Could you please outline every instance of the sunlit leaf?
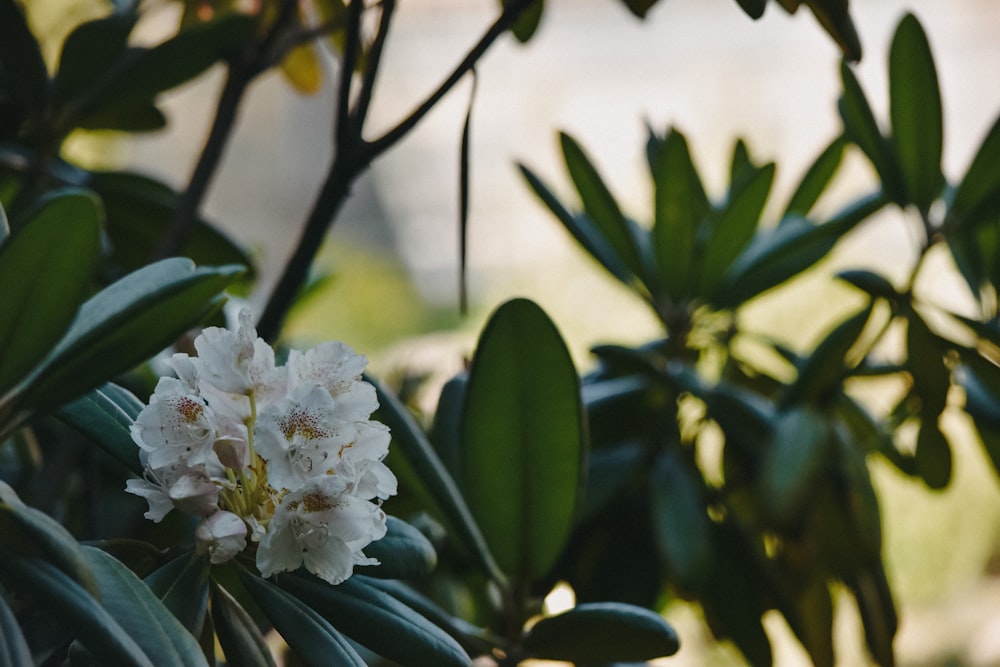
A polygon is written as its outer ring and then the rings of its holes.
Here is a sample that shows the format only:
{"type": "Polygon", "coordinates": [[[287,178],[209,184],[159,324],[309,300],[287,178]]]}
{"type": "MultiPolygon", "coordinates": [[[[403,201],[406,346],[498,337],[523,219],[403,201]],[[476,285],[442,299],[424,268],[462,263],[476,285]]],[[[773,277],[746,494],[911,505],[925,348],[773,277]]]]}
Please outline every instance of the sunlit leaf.
{"type": "Polygon", "coordinates": [[[47,355],[67,330],[87,292],[100,254],[100,207],[95,197],[83,191],[67,190],[53,193],[44,199],[25,224],[0,247],[0,283],[3,287],[3,298],[0,302],[0,395],[13,386],[47,355]]]}
{"type": "Polygon", "coordinates": [[[310,43],[304,43],[291,48],[280,63],[280,69],[286,80],[290,82],[297,92],[304,94],[314,94],[321,89],[323,81],[322,68],[319,55],[314,44],[310,43]]]}
{"type": "Polygon", "coordinates": [[[470,508],[502,570],[526,581],[543,576],[552,567],[568,536],[580,488],[584,447],[583,419],[578,378],[568,351],[553,323],[537,305],[521,298],[505,303],[495,311],[481,334],[469,375],[463,420],[463,489],[470,508]]]}
{"type": "Polygon", "coordinates": [[[908,14],[900,21],[893,38],[889,55],[889,93],[891,128],[891,137],[910,199],[921,210],[926,212],[941,192],[944,180],[941,168],[943,137],[943,122],[940,92],[935,66],[927,38],[919,22],[913,14],[908,14]]]}
{"type": "Polygon", "coordinates": [[[639,607],[612,602],[583,604],[561,614],[540,619],[524,636],[524,649],[533,657],[548,660],[558,660],[581,663],[639,662],[672,655],[678,651],[681,643],[674,629],[657,613],[639,607]]]}

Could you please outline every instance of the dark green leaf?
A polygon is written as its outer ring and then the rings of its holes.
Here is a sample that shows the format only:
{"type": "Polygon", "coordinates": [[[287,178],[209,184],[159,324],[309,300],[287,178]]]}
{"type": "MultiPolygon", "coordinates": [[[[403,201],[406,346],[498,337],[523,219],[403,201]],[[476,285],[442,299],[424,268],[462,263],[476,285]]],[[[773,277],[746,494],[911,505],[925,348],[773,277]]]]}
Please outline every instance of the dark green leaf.
{"type": "Polygon", "coordinates": [[[229,592],[214,582],[211,586],[211,614],[219,642],[228,664],[249,667],[276,667],[273,658],[265,640],[253,619],[229,592]]]}
{"type": "Polygon", "coordinates": [[[736,0],[745,13],[752,18],[756,20],[762,16],[766,8],[767,0],[736,0]]]}
{"type": "Polygon", "coordinates": [[[838,324],[804,361],[799,367],[796,381],[788,386],[781,401],[782,405],[806,405],[832,397],[841,385],[847,370],[857,364],[847,358],[849,350],[854,346],[864,329],[871,314],[872,306],[870,304],[860,311],[838,324]]]}
{"type": "MultiPolygon", "coordinates": [[[[527,6],[521,13],[511,28],[511,31],[520,43],[526,43],[532,38],[540,24],[544,11],[544,0],[536,0],[527,6]]],[[[503,0],[503,5],[506,6],[510,4],[512,0],[503,0]]]]}
{"type": "Polygon", "coordinates": [[[788,410],[779,417],[775,426],[770,447],[764,459],[759,478],[759,496],[769,517],[780,526],[794,526],[802,519],[811,495],[831,463],[833,451],[827,423],[823,415],[808,406],[788,410]]]}
{"type": "Polygon", "coordinates": [[[48,72],[38,43],[31,32],[23,13],[15,0],[0,0],[0,68],[6,75],[9,92],[20,115],[25,118],[39,118],[48,98],[48,72]]]}
{"type": "Polygon", "coordinates": [[[106,664],[120,665],[124,667],[153,667],[154,663],[143,651],[141,647],[93,595],[67,575],[47,561],[30,558],[9,552],[0,546],[0,571],[5,571],[19,590],[29,591],[59,623],[76,637],[92,653],[106,664]]]}
{"type": "Polygon", "coordinates": [[[78,125],[81,129],[92,130],[114,130],[124,132],[150,132],[162,129],[167,126],[167,117],[151,102],[138,102],[131,106],[111,107],[100,109],[80,120],[78,125]]]}
{"type": "Polygon", "coordinates": [[[502,570],[526,581],[544,575],[552,567],[568,536],[580,488],[584,447],[583,418],[578,379],[571,357],[556,327],[536,304],[521,298],[500,305],[484,328],[470,369],[463,420],[463,487],[468,504],[502,570]]]}
{"type": "Polygon", "coordinates": [[[621,0],[631,12],[636,16],[640,18],[644,18],[649,10],[655,5],[658,0],[621,0]]]}
{"type": "Polygon", "coordinates": [[[829,586],[825,576],[819,572],[813,572],[806,576],[804,580],[796,587],[795,594],[793,619],[789,618],[789,623],[807,651],[815,667],[834,667],[835,663],[833,636],[834,609],[829,586]]]}
{"type": "Polygon", "coordinates": [[[840,48],[845,59],[851,61],[859,61],[862,56],[862,46],[855,27],[848,12],[848,0],[800,0],[808,6],[826,32],[833,38],[840,48]]]}
{"type": "Polygon", "coordinates": [[[34,664],[29,647],[13,612],[8,605],[2,590],[0,590],[0,664],[7,665],[13,667],[26,666],[34,664]]]}
{"type": "Polygon", "coordinates": [[[678,131],[671,129],[665,138],[655,159],[653,173],[655,196],[655,213],[652,239],[659,272],[667,294],[676,301],[686,296],[690,288],[691,266],[694,260],[693,253],[697,231],[709,210],[709,203],[699,176],[690,155],[685,137],[678,131]]]}
{"type": "Polygon", "coordinates": [[[143,407],[143,403],[126,389],[110,383],[64,405],[55,412],[58,418],[90,438],[100,447],[136,475],[142,475],[142,468],[138,455],[138,448],[132,439],[130,428],[133,422],[143,407]]]}
{"type": "Polygon", "coordinates": [[[793,215],[807,216],[829,184],[837,170],[842,159],[845,145],[844,136],[839,136],[830,143],[809,168],[796,188],[785,210],[783,218],[793,215]]]}
{"type": "Polygon", "coordinates": [[[240,577],[244,585],[281,635],[306,666],[319,667],[328,665],[365,667],[366,663],[346,640],[319,614],[288,593],[260,578],[249,574],[244,574],[240,577]]]}
{"type": "Polygon", "coordinates": [[[713,222],[700,265],[700,293],[711,294],[715,286],[754,236],[774,178],[775,168],[770,162],[739,183],[733,183],[727,202],[718,214],[718,220],[713,222]]]}
{"type": "Polygon", "coordinates": [[[885,205],[887,201],[880,193],[859,200],[825,223],[816,226],[803,218],[786,219],[777,229],[758,232],[756,237],[730,266],[714,293],[707,298],[720,308],[733,308],[795,276],[820,261],[836,244],[841,237],[885,205]]]}
{"type": "Polygon", "coordinates": [[[574,238],[585,250],[614,276],[625,284],[630,284],[633,278],[630,268],[622,257],[594,221],[585,215],[575,215],[565,208],[545,184],[525,166],[521,165],[520,170],[534,192],[555,215],[574,238]]]}
{"type": "MultiPolygon", "coordinates": [[[[390,459],[401,457],[415,474],[414,481],[422,486],[430,500],[439,508],[441,515],[491,578],[502,579],[502,575],[464,498],[420,427],[406,408],[394,394],[386,391],[376,379],[366,376],[366,380],[375,386],[380,406],[378,416],[381,421],[391,428],[392,436],[392,445],[390,449],[390,459]]],[[[396,470],[395,461],[389,463],[396,470]]]]}
{"type": "Polygon", "coordinates": [[[524,649],[533,657],[546,660],[559,660],[577,663],[639,662],[672,655],[678,651],[680,644],[677,634],[659,614],[639,607],[613,602],[583,604],[559,615],[542,618],[524,636],[524,649]]]}
{"type": "Polygon", "coordinates": [[[907,195],[899,163],[899,158],[895,153],[894,146],[881,132],[862,89],[849,65],[843,61],[841,68],[843,91],[838,103],[838,108],[845,128],[845,137],[856,144],[870,160],[881,180],[884,191],[891,200],[901,205],[908,203],[907,195]]]}
{"type": "Polygon", "coordinates": [[[433,546],[421,532],[406,522],[392,516],[387,516],[388,532],[384,537],[365,547],[365,555],[379,560],[380,564],[376,566],[359,566],[356,571],[370,576],[394,579],[403,579],[427,576],[436,567],[437,555],[433,546]]]}
{"type": "Polygon", "coordinates": [[[946,488],[951,478],[952,468],[952,458],[951,447],[935,421],[925,417],[922,422],[918,433],[915,454],[915,465],[917,474],[921,477],[930,488],[937,490],[946,488]]]}
{"type": "Polygon", "coordinates": [[[163,349],[187,330],[197,325],[221,306],[223,289],[241,275],[243,267],[195,268],[191,260],[172,258],[155,263],[126,276],[83,303],[76,319],[61,341],[25,381],[24,402],[26,408],[50,409],[125,371],[163,349]]]}
{"type": "Polygon", "coordinates": [[[907,318],[907,366],[913,377],[916,391],[921,399],[921,416],[925,419],[936,419],[946,406],[948,389],[950,385],[950,373],[943,360],[947,350],[945,342],[932,332],[924,320],[916,313],[911,311],[907,318]]]}
{"type": "Polygon", "coordinates": [[[613,196],[606,186],[597,170],[579,144],[571,136],[560,132],[561,145],[566,165],[583,203],[585,213],[598,229],[601,235],[614,250],[615,254],[629,267],[631,273],[638,276],[642,274],[640,257],[625,218],[613,196]]]}
{"type": "Polygon", "coordinates": [[[140,579],[120,562],[99,549],[84,546],[82,551],[98,582],[101,590],[101,603],[122,628],[131,635],[147,655],[155,658],[157,667],[167,667],[175,665],[179,667],[206,666],[206,660],[197,641],[181,624],[140,579]]]}
{"type": "Polygon", "coordinates": [[[206,557],[196,554],[186,553],[160,567],[144,578],[144,583],[164,605],[190,632],[197,634],[204,621],[208,605],[208,562],[206,557]]]}
{"type": "Polygon", "coordinates": [[[943,122],[940,92],[934,62],[926,36],[919,22],[913,14],[906,14],[898,26],[891,44],[889,58],[889,70],[890,116],[892,128],[892,140],[910,199],[920,210],[926,212],[941,192],[944,181],[941,166],[943,139],[943,122]]]}
{"type": "Polygon", "coordinates": [[[881,562],[876,560],[871,566],[858,573],[848,584],[854,594],[865,631],[866,642],[876,663],[880,665],[896,665],[893,641],[899,623],[891,591],[881,562]]]}
{"type": "Polygon", "coordinates": [[[89,94],[91,90],[100,86],[100,81],[110,73],[125,53],[128,37],[136,21],[137,15],[129,13],[114,13],[108,16],[80,24],[68,36],[63,44],[57,73],[54,79],[54,95],[56,104],[62,104],[82,94],[89,94]]]}
{"type": "Polygon", "coordinates": [[[72,190],[53,193],[31,215],[29,219],[0,249],[0,280],[4,293],[0,306],[0,396],[12,387],[34,367],[57,343],[69,326],[85,296],[100,254],[100,204],[93,195],[80,191],[72,190]]]}
{"type": "Polygon", "coordinates": [[[661,453],[654,464],[650,473],[651,506],[653,511],[653,529],[660,551],[672,578],[683,591],[700,591],[711,577],[715,564],[712,541],[712,523],[708,515],[703,482],[693,465],[686,464],[677,453],[668,450],[661,453]]]}
{"type": "Polygon", "coordinates": [[[363,582],[361,577],[355,576],[337,586],[332,586],[314,577],[303,575],[278,575],[276,582],[280,587],[306,603],[339,630],[359,643],[386,658],[413,667],[467,667],[470,659],[463,649],[446,633],[409,607],[387,593],[363,582]]]}
{"type": "Polygon", "coordinates": [[[461,412],[464,401],[467,374],[462,372],[446,382],[442,389],[438,400],[430,435],[434,447],[448,471],[456,481],[460,483],[461,459],[461,412]]]}
{"type": "Polygon", "coordinates": [[[757,172],[758,168],[752,163],[746,143],[741,137],[735,142],[730,165],[730,188],[732,189],[734,184],[741,183],[746,179],[751,177],[757,172]]]}
{"type": "Polygon", "coordinates": [[[997,203],[1000,198],[1000,117],[998,117],[982,142],[965,175],[955,192],[948,215],[961,227],[967,227],[975,224],[996,211],[997,203]]]}
{"type": "Polygon", "coordinates": [[[864,270],[848,270],[837,273],[837,277],[865,292],[874,298],[884,298],[894,304],[901,296],[888,279],[881,275],[872,271],[864,270]]]}

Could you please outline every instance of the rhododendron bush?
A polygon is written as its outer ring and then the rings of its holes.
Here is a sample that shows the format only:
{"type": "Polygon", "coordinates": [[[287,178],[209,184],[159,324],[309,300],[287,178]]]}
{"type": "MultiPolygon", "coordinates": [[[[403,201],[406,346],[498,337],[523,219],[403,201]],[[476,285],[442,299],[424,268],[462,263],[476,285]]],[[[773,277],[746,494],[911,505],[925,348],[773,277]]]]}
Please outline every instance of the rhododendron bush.
{"type": "MultiPolygon", "coordinates": [[[[494,308],[463,371],[445,383],[431,415],[413,411],[391,387],[366,373],[365,340],[329,341],[299,350],[281,335],[287,315],[305,291],[313,261],[358,176],[407,136],[500,39],[532,40],[545,12],[542,0],[507,0],[435,90],[378,135],[365,126],[396,2],[349,0],[180,1],[181,19],[173,36],[149,46],[132,35],[155,3],[112,1],[56,44],[34,25],[32,2],[0,0],[0,665],[81,665],[513,665],[536,659],[605,666],[672,656],[685,641],[663,617],[682,600],[695,606],[711,634],[757,666],[774,662],[773,637],[763,620],[778,615],[815,665],[835,665],[835,600],[851,597],[861,622],[855,639],[878,665],[895,664],[899,608],[885,561],[880,497],[868,466],[875,459],[935,491],[951,486],[955,435],[941,416],[963,409],[986,458],[1000,470],[1000,262],[1000,122],[958,173],[944,174],[943,106],[930,40],[915,15],[901,17],[888,50],[888,118],[877,117],[853,68],[863,51],[846,3],[834,0],[739,0],[730,8],[758,19],[765,10],[810,10],[841,53],[838,136],[816,138],[817,157],[783,202],[770,200],[777,165],[756,160],[744,142],[734,140],[725,184],[709,192],[681,127],[650,128],[644,151],[653,206],[636,220],[626,214],[579,139],[561,133],[560,147],[574,198],[565,202],[529,164],[519,165],[528,190],[593,260],[657,318],[663,335],[641,346],[598,345],[588,371],[577,370],[556,323],[533,301],[516,297],[494,308]],[[247,90],[265,71],[280,70],[299,93],[324,85],[319,51],[336,60],[333,155],[295,249],[272,290],[259,294],[251,256],[200,212],[247,90]],[[828,276],[852,292],[854,306],[815,345],[794,348],[755,329],[744,308],[827,266],[822,262],[843,238],[882,212],[913,231],[915,259],[901,281],[870,265],[828,276]],[[214,67],[225,69],[213,123],[189,181],[179,192],[147,175],[76,165],[63,148],[73,132],[153,132],[167,125],[158,97],[214,67]],[[930,253],[946,258],[978,314],[962,313],[921,289],[930,253]],[[871,164],[867,195],[817,211],[847,152],[871,164]],[[867,385],[894,386],[879,404],[865,401],[867,385]],[[553,591],[572,591],[564,608],[547,603],[553,591]],[[241,304],[263,303],[259,317],[241,304]]],[[[461,136],[459,239],[467,244],[470,107],[461,136]]],[[[656,0],[623,0],[624,8],[643,18],[656,0]]]]}

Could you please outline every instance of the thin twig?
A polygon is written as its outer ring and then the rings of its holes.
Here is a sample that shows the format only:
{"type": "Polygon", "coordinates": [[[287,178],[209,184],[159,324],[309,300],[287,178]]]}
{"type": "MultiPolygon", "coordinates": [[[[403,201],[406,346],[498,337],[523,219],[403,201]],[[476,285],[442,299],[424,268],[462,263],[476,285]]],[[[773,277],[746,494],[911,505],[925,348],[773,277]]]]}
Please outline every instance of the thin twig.
{"type": "Polygon", "coordinates": [[[353,131],[350,106],[353,77],[361,50],[360,24],[363,10],[363,0],[351,0],[348,9],[348,19],[346,31],[346,39],[340,74],[338,89],[334,134],[336,141],[336,149],[339,153],[349,142],[353,131]]]}
{"type": "Polygon", "coordinates": [[[352,113],[352,121],[356,126],[358,137],[362,136],[364,122],[367,116],[381,59],[384,46],[389,30],[393,13],[395,8],[395,0],[384,0],[381,4],[380,22],[375,36],[369,51],[364,74],[355,107],[352,113]]]}

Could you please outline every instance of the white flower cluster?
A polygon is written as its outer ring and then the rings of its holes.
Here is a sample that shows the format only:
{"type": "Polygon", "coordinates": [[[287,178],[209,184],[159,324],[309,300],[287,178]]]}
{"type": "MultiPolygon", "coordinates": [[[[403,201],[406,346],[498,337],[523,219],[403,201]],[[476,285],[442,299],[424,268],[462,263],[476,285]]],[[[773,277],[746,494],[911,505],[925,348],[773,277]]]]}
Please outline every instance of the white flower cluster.
{"type": "Polygon", "coordinates": [[[132,425],[132,438],[139,447],[145,478],[128,480],[125,490],[148,500],[147,518],[158,522],[174,507],[203,518],[195,533],[199,549],[214,563],[228,562],[251,543],[256,545],[256,564],[262,576],[304,567],[334,585],[350,577],[356,564],[378,564],[361,550],[386,534],[386,518],[378,503],[396,493],[396,478],[383,462],[390,442],[388,427],[369,418],[378,405],[374,388],[360,378],[367,360],[340,342],[324,343],[304,353],[292,350],[285,366],[276,366],[273,349],[255,333],[249,310],[242,310],[236,332],[208,327],[193,341],[198,357],[175,353],[170,364],[178,377],[161,377],[149,402],[132,425]]]}

